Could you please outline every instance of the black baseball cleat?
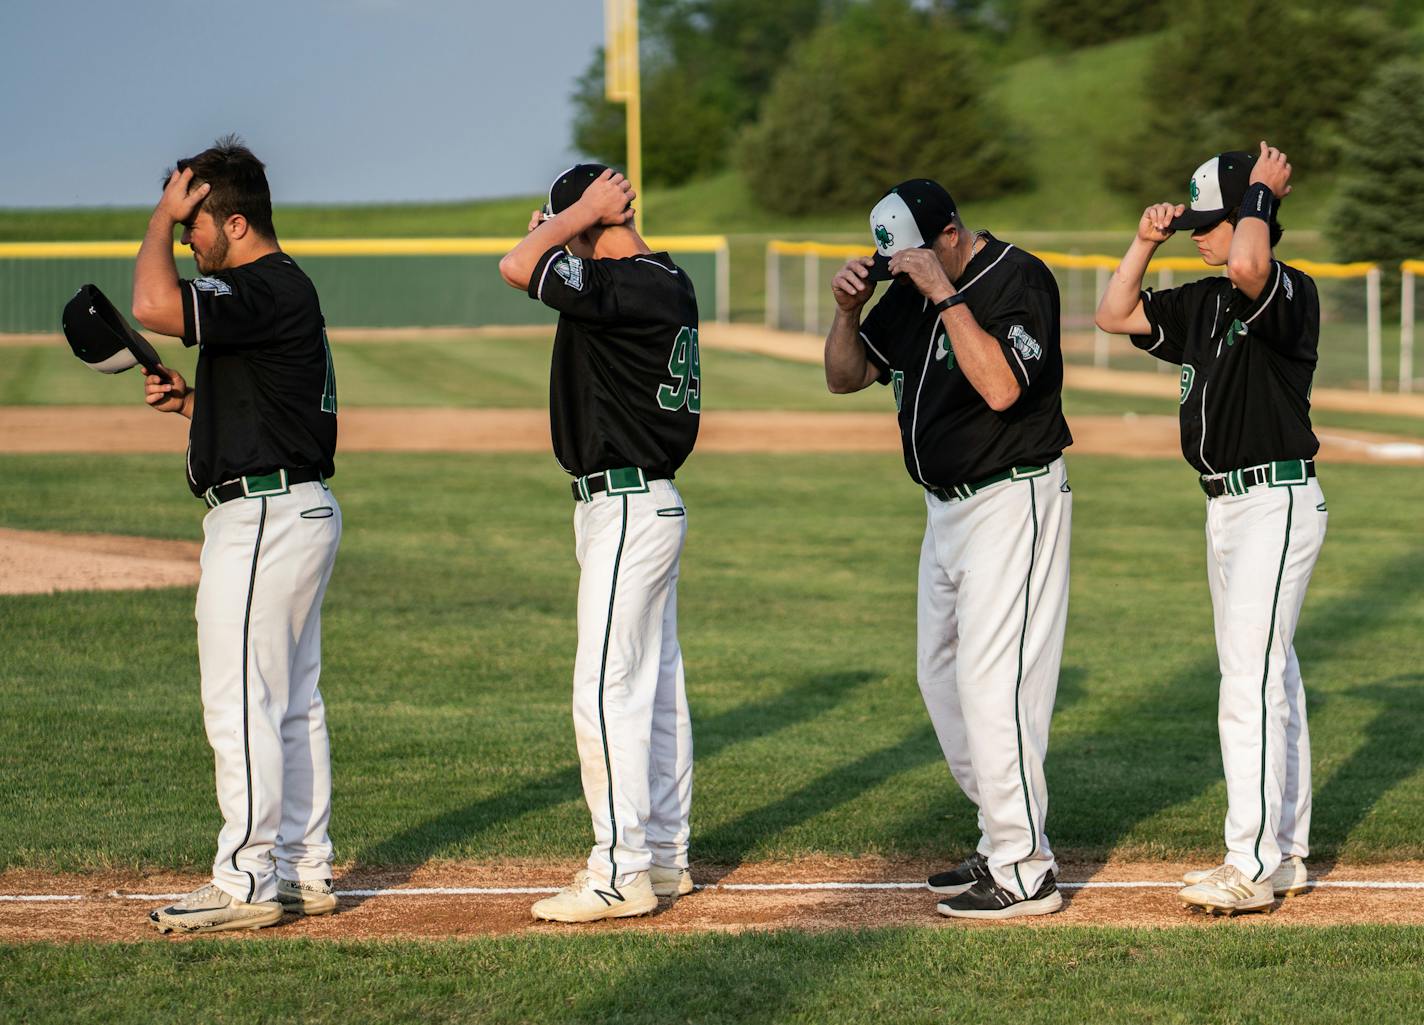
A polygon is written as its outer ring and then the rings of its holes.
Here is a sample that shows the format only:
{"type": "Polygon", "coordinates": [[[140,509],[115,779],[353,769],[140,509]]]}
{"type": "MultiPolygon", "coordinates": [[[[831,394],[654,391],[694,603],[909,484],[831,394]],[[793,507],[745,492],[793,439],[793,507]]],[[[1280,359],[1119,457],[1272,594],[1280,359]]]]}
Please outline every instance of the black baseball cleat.
{"type": "Polygon", "coordinates": [[[949,896],[956,896],[968,890],[980,879],[990,879],[991,875],[986,857],[976,851],[953,869],[932,875],[927,879],[927,888],[933,892],[949,896]]]}
{"type": "Polygon", "coordinates": [[[1063,903],[1053,872],[1049,872],[1038,890],[1026,899],[1014,892],[1001,887],[991,878],[977,880],[969,889],[958,895],[938,902],[937,909],[940,914],[950,917],[981,919],[1006,919],[1016,917],[1049,914],[1059,911],[1063,903]]]}

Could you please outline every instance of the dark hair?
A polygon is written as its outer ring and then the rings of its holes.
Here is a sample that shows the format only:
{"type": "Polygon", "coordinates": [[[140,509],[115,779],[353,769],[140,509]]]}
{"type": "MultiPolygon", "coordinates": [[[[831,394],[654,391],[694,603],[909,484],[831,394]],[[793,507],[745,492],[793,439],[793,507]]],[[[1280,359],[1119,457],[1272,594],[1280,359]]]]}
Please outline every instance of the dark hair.
{"type": "MultiPolygon", "coordinates": [[[[1276,219],[1274,213],[1269,223],[1269,233],[1270,231],[1269,243],[1272,249],[1277,246],[1283,234],[1283,228],[1276,219]]],[[[1227,219],[1235,229],[1238,223],[1239,217],[1239,211],[1233,211],[1227,215],[1227,219]]]]}
{"type": "Polygon", "coordinates": [[[239,214],[245,217],[250,227],[263,236],[275,239],[270,192],[263,164],[235,133],[218,138],[213,146],[192,157],[177,160],[176,169],[182,171],[191,168],[193,172],[192,188],[206,181],[212,187],[202,206],[220,226],[230,215],[239,214]]]}

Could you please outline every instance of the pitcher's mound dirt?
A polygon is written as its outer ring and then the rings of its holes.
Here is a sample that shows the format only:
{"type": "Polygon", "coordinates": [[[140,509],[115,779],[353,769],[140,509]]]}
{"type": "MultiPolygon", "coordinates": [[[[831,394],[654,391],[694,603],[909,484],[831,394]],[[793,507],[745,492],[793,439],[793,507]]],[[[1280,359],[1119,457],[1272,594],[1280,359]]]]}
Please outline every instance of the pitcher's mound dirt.
{"type": "Polygon", "coordinates": [[[121,590],[195,586],[199,576],[200,543],[98,534],[77,534],[19,530],[0,528],[0,594],[44,594],[62,591],[93,590],[121,590]]]}

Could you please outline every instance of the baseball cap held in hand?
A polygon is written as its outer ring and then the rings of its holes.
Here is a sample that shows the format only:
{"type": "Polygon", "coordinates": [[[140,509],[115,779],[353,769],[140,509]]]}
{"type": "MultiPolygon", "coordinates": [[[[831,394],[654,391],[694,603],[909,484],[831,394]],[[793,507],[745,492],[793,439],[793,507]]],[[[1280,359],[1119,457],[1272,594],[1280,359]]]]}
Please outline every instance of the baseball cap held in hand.
{"type": "Polygon", "coordinates": [[[876,249],[869,275],[869,281],[890,280],[893,276],[888,267],[889,259],[896,253],[907,249],[932,247],[935,238],[953,222],[957,210],[952,197],[940,184],[928,179],[911,179],[893,187],[877,202],[870,215],[870,226],[876,249]]]}
{"type": "Polygon", "coordinates": [[[1193,175],[1189,186],[1190,200],[1188,209],[1170,223],[1171,230],[1188,229],[1195,231],[1213,226],[1238,209],[1248,187],[1256,156],[1242,151],[1228,151],[1213,157],[1199,166],[1193,175]]]}
{"type": "Polygon", "coordinates": [[[93,370],[109,374],[118,373],[140,364],[148,373],[158,373],[159,357],[148,341],[129,324],[97,286],[87,284],[82,286],[65,306],[62,316],[62,329],[75,355],[93,370]]]}

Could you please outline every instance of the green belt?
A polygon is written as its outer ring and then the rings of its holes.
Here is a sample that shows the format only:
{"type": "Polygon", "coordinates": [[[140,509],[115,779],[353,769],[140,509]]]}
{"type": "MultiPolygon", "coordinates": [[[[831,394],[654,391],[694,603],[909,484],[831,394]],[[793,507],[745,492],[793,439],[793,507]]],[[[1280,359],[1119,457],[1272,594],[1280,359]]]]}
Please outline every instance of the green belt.
{"type": "Polygon", "coordinates": [[[637,467],[623,467],[594,472],[577,478],[570,483],[574,499],[578,501],[591,502],[595,495],[605,492],[611,496],[646,493],[650,490],[645,471],[637,467]]]}
{"type": "Polygon", "coordinates": [[[1049,472],[1049,467],[1040,465],[1014,467],[973,483],[954,485],[947,489],[931,487],[926,488],[929,494],[942,501],[963,500],[971,497],[989,486],[1008,480],[1020,480],[1033,478],[1045,475],[1049,472]]]}
{"type": "Polygon", "coordinates": [[[1317,474],[1313,460],[1294,459],[1271,462],[1231,471],[1221,475],[1204,475],[1198,480],[1203,491],[1210,498],[1245,495],[1250,488],[1264,484],[1274,487],[1304,484],[1317,474]]]}

